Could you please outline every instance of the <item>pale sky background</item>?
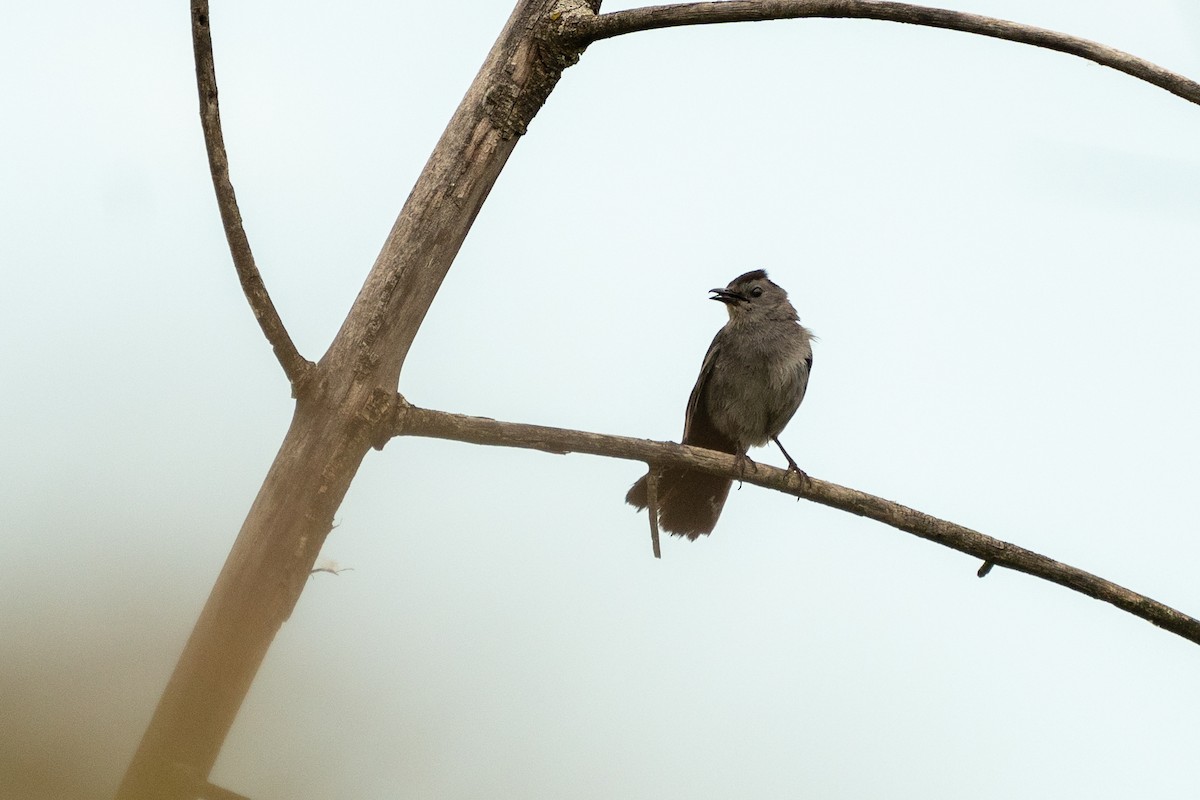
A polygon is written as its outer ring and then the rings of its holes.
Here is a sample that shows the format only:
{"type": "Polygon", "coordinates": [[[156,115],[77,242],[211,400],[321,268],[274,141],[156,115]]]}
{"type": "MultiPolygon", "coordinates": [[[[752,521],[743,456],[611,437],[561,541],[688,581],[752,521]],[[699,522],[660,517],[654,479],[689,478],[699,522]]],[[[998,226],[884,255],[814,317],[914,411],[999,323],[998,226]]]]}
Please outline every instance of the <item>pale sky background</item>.
{"type": "MultiPolygon", "coordinates": [[[[1085,568],[1195,615],[1200,613],[1197,223],[1200,219],[1200,108],[1142,82],[1069,56],[969,35],[876,22],[812,20],[649,32],[596,44],[567,73],[509,162],[431,310],[401,378],[411,401],[442,410],[660,439],[679,437],[687,394],[724,312],[705,292],[748,269],[767,267],[820,338],[808,398],[782,439],[810,474],[875,493],[1085,568]]],[[[256,800],[428,798],[1195,798],[1200,732],[1200,648],[1104,604],[1004,569],[977,580],[978,561],[880,525],[748,486],[733,494],[711,539],[665,542],[662,561],[652,559],[645,520],[621,502],[639,463],[402,439],[367,457],[324,550],[350,573],[316,576],[272,647],[212,778],[256,800]]],[[[290,420],[288,387],[241,294],[226,249],[207,171],[197,114],[186,2],[10,3],[0,12],[2,351],[0,498],[8,530],[0,540],[0,796],[105,799],[113,792],[290,420]]],[[[319,358],[346,312],[427,155],[512,8],[503,0],[449,3],[214,3],[212,18],[226,138],[248,232],[267,284],[303,354],[319,358]]],[[[1200,7],[1192,0],[975,0],[947,5],[1076,33],[1200,79],[1200,7]]]]}

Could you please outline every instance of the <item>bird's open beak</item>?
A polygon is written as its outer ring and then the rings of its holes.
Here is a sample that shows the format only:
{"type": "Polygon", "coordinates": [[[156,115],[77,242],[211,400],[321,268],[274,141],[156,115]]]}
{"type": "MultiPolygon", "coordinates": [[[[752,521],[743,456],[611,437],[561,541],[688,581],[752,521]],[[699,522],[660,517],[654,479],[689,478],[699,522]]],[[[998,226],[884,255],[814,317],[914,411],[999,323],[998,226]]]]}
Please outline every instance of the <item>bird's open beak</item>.
{"type": "Polygon", "coordinates": [[[746,297],[740,293],[721,288],[716,288],[708,290],[715,295],[708,299],[720,301],[728,305],[747,301],[746,297]]]}

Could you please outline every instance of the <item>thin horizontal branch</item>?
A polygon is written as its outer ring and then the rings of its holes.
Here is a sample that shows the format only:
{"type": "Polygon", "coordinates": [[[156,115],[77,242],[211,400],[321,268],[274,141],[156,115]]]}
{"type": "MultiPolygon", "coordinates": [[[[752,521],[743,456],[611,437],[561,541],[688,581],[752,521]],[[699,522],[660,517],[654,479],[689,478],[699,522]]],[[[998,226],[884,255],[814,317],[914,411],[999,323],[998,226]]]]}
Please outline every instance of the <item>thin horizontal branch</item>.
{"type": "Polygon", "coordinates": [[[1112,605],[1200,645],[1200,620],[1097,576],[1004,541],[857,490],[761,464],[743,477],[733,455],[685,445],[541,426],[505,422],[419,408],[398,397],[393,435],[448,439],[476,444],[524,448],[559,454],[574,452],[642,461],[659,465],[689,468],[736,479],[865,517],[981,559],[1055,583],[1112,605]]]}
{"type": "Polygon", "coordinates": [[[653,6],[572,19],[568,35],[589,42],[645,30],[692,25],[804,18],[850,18],[889,21],[961,31],[1042,47],[1074,55],[1117,70],[1160,87],[1191,102],[1200,104],[1200,83],[1125,52],[1088,40],[1042,28],[975,14],[882,0],[729,0],[725,2],[700,2],[653,6]]]}
{"type": "Polygon", "coordinates": [[[222,221],[233,260],[243,291],[261,328],[293,388],[293,395],[298,395],[302,383],[314,365],[301,356],[286,329],[266,289],[253,257],[229,174],[229,166],[221,125],[207,0],[191,0],[193,42],[201,119],[211,175],[222,221]]]}

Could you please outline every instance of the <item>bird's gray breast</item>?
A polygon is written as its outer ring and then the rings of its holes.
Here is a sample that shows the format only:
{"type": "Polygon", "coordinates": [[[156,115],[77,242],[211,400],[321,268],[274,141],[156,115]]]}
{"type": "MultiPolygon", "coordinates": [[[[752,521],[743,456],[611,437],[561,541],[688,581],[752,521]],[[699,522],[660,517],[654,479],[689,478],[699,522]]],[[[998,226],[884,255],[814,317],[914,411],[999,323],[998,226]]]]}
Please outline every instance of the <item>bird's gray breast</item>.
{"type": "Polygon", "coordinates": [[[781,432],[798,408],[806,391],[812,356],[809,333],[793,321],[772,321],[753,325],[725,326],[715,345],[719,348],[706,391],[706,398],[713,425],[744,449],[762,445],[781,432]]]}

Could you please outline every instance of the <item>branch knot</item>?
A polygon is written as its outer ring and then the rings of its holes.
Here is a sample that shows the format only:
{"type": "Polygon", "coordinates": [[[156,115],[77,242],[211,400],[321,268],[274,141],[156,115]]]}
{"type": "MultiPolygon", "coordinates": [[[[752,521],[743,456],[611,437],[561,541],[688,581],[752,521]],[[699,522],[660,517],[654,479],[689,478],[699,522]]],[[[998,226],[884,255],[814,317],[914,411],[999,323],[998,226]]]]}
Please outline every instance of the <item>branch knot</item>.
{"type": "Polygon", "coordinates": [[[529,39],[519,47],[513,59],[507,66],[507,75],[488,89],[483,100],[487,116],[504,140],[525,135],[532,119],[544,104],[565,69],[577,63],[587,44],[587,22],[596,17],[589,0],[558,0],[546,17],[533,22],[529,39]]]}

